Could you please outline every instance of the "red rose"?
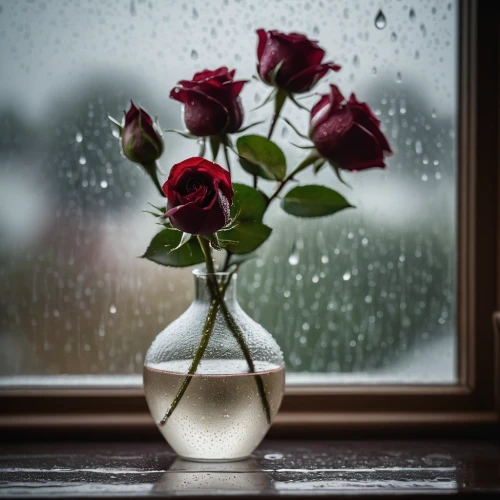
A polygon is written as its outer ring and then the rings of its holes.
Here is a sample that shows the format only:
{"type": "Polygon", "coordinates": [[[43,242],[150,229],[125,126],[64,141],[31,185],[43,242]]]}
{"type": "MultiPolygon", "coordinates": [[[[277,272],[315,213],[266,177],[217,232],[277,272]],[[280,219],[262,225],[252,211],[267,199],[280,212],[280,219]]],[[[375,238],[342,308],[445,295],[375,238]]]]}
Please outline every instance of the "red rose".
{"type": "Polygon", "coordinates": [[[123,152],[126,157],[133,162],[145,165],[150,164],[159,158],[163,151],[163,143],[160,130],[158,129],[148,113],[144,109],[136,107],[131,100],[131,106],[129,110],[126,114],[121,138],[123,152]]]}
{"type": "Polygon", "coordinates": [[[353,93],[347,102],[335,85],[331,85],[331,91],[329,95],[323,95],[320,100],[312,109],[309,134],[318,152],[335,166],[345,170],[354,171],[375,167],[385,168],[384,155],[392,153],[389,143],[380,128],[380,123],[367,104],[358,102],[353,93]]]}
{"type": "Polygon", "coordinates": [[[302,93],[311,90],[315,85],[330,69],[338,71],[341,67],[331,62],[321,63],[326,52],[313,41],[309,40],[306,36],[294,33],[286,34],[273,30],[267,32],[260,28],[257,32],[259,39],[257,52],[258,60],[258,71],[261,78],[267,84],[276,86],[292,93],[302,93]],[[275,82],[271,81],[274,70],[281,62],[281,66],[275,76],[275,82]]]}
{"type": "Polygon", "coordinates": [[[179,86],[174,87],[170,93],[170,97],[184,104],[184,119],[187,129],[196,136],[203,137],[237,132],[243,121],[243,111],[239,95],[246,81],[233,81],[235,70],[229,71],[225,66],[213,71],[207,70],[194,74],[193,80],[183,80],[179,82],[179,86]]]}
{"type": "Polygon", "coordinates": [[[229,219],[230,207],[232,203],[233,192],[230,174],[219,165],[199,157],[194,157],[185,160],[173,166],[170,172],[168,179],[162,187],[168,201],[166,215],[174,227],[186,233],[198,235],[214,233],[226,225],[229,219]]]}

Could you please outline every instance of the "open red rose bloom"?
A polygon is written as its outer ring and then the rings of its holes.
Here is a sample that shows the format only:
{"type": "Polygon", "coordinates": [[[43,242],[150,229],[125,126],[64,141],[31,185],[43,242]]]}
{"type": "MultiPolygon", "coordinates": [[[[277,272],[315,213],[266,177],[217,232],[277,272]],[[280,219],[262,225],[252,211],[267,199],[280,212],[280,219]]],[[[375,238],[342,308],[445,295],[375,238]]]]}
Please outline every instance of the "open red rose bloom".
{"type": "Polygon", "coordinates": [[[163,186],[163,190],[168,200],[166,215],[174,227],[186,233],[197,235],[210,234],[217,231],[226,225],[229,219],[230,209],[232,203],[233,191],[229,172],[217,164],[199,157],[194,157],[185,160],[173,166],[167,180],[163,186]]]}
{"type": "Polygon", "coordinates": [[[186,126],[191,133],[197,136],[203,137],[237,132],[243,121],[243,111],[240,100],[239,95],[246,81],[234,81],[235,70],[229,71],[227,67],[222,67],[215,70],[206,70],[196,73],[192,80],[181,80],[178,85],[171,90],[170,97],[184,104],[184,118],[186,126]]]}
{"type": "Polygon", "coordinates": [[[337,167],[345,170],[356,171],[376,167],[385,168],[384,156],[392,153],[389,143],[380,128],[380,122],[366,103],[359,102],[353,93],[347,101],[335,85],[330,85],[330,94],[322,96],[311,112],[310,137],[319,153],[337,167]]]}
{"type": "Polygon", "coordinates": [[[315,85],[330,69],[338,71],[340,66],[331,62],[322,62],[325,52],[316,43],[305,36],[297,33],[286,34],[275,30],[266,31],[260,28],[257,32],[259,39],[257,51],[258,63],[258,72],[263,81],[293,93],[302,93],[311,90],[315,85]],[[275,82],[271,81],[272,75],[279,64],[275,82]]]}

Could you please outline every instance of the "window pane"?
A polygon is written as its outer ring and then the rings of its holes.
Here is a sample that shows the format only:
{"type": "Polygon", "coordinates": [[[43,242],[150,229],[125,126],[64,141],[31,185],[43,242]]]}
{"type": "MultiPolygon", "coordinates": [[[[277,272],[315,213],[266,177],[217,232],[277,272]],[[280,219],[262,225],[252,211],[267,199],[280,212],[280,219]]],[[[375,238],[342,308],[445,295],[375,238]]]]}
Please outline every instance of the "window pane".
{"type": "MultiPolygon", "coordinates": [[[[225,65],[238,69],[238,76],[250,80],[255,71],[257,27],[304,32],[316,39],[342,70],[329,76],[316,89],[324,93],[329,82],[338,84],[345,94],[353,91],[377,112],[395,152],[386,169],[343,175],[352,188],[340,185],[331,169],[325,169],[315,178],[307,171],[300,179],[338,188],[358,208],[324,219],[303,220],[284,215],[277,204],[268,221],[276,231],[259,256],[241,269],[239,291],[242,306],[274,335],[284,350],[291,381],[362,382],[456,382],[456,378],[457,30],[457,3],[427,0],[368,2],[223,1],[151,2],[144,0],[76,2],[0,2],[0,371],[1,375],[140,374],[145,352],[155,335],[186,308],[192,297],[191,271],[162,268],[139,258],[156,230],[151,217],[143,213],[147,202],[162,203],[142,172],[121,157],[106,115],[120,116],[130,97],[159,117],[163,128],[183,128],[179,104],[168,99],[168,92],[179,79],[190,78],[195,71],[225,65]]],[[[269,107],[250,112],[266,97],[269,88],[254,81],[242,91],[247,123],[270,117],[269,107]]],[[[196,143],[167,134],[163,169],[197,152],[196,143]]],[[[275,136],[284,149],[291,169],[305,153],[287,142],[305,143],[282,121],[275,136]]],[[[284,114],[306,133],[308,115],[288,102],[284,114]]],[[[267,124],[255,128],[256,133],[266,134],[267,124]]],[[[241,170],[235,180],[250,182],[241,170]]],[[[318,97],[302,100],[309,108],[318,97]]]]}

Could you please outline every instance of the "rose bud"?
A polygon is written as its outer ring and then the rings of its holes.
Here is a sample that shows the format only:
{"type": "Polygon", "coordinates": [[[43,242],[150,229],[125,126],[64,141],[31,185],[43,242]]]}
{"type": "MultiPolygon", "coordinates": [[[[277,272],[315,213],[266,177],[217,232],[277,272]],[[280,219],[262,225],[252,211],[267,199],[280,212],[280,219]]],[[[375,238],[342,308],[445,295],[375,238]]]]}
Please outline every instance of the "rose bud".
{"type": "Polygon", "coordinates": [[[189,234],[200,235],[214,233],[226,225],[229,220],[233,194],[231,179],[229,172],[217,164],[199,157],[194,157],[185,160],[173,166],[167,180],[163,186],[163,190],[168,201],[165,216],[169,218],[172,225],[179,230],[189,234]]]}
{"type": "Polygon", "coordinates": [[[179,82],[179,86],[174,87],[170,93],[170,97],[184,104],[184,119],[187,129],[194,135],[200,137],[212,136],[237,132],[243,121],[243,111],[239,95],[246,81],[242,80],[234,81],[235,70],[230,71],[224,66],[213,71],[205,70],[195,74],[192,80],[183,80],[179,82]]]}
{"type": "Polygon", "coordinates": [[[323,95],[319,101],[312,109],[309,135],[319,153],[336,167],[346,170],[355,171],[376,167],[385,168],[384,155],[392,154],[390,146],[380,127],[380,123],[367,104],[358,102],[353,93],[347,102],[335,85],[331,85],[330,95],[323,95]]]}
{"type": "Polygon", "coordinates": [[[331,62],[321,62],[326,52],[313,41],[309,40],[306,36],[294,33],[286,34],[273,30],[267,32],[260,28],[257,32],[259,39],[257,51],[258,61],[258,71],[262,80],[269,85],[273,85],[292,93],[302,93],[310,91],[316,84],[330,69],[338,71],[341,67],[331,62]],[[281,64],[276,73],[273,80],[273,74],[279,64],[281,64]]]}
{"type": "Polygon", "coordinates": [[[161,132],[148,114],[144,109],[136,107],[131,100],[131,106],[125,116],[125,120],[121,137],[123,153],[127,158],[133,162],[145,165],[151,164],[160,157],[163,151],[163,142],[161,136],[161,132]]]}

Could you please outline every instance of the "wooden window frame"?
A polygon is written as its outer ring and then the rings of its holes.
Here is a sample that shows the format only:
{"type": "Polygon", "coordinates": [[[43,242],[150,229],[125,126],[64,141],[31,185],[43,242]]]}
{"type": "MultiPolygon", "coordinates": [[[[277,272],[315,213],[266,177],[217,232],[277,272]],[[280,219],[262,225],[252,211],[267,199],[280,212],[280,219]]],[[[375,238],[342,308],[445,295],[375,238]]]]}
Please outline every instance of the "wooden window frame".
{"type": "MultiPolygon", "coordinates": [[[[458,340],[458,385],[404,385],[304,387],[288,387],[280,412],[270,433],[275,436],[292,436],[401,435],[435,431],[441,436],[457,432],[479,434],[498,432],[500,419],[500,339],[495,342],[491,318],[493,311],[500,310],[500,178],[499,171],[500,65],[499,56],[500,28],[499,1],[461,0],[459,12],[460,46],[459,52],[458,227],[458,278],[457,282],[458,340]]],[[[40,436],[51,437],[93,433],[109,437],[114,434],[132,437],[155,436],[157,432],[147,409],[143,393],[140,389],[54,389],[23,390],[7,389],[0,391],[0,427],[3,437],[11,438],[40,436]]]]}

